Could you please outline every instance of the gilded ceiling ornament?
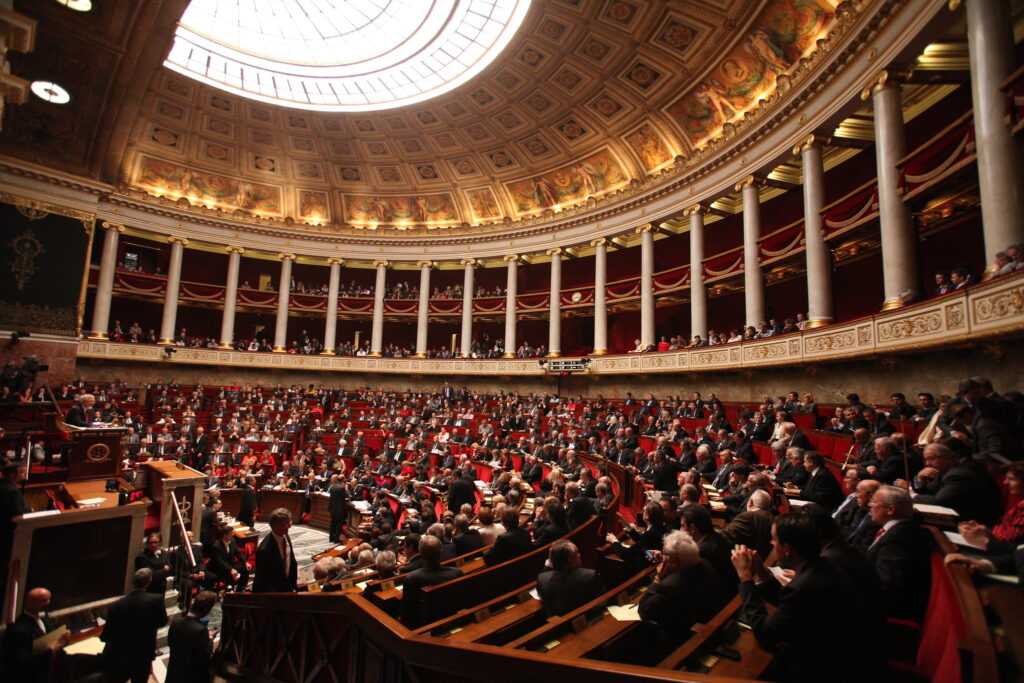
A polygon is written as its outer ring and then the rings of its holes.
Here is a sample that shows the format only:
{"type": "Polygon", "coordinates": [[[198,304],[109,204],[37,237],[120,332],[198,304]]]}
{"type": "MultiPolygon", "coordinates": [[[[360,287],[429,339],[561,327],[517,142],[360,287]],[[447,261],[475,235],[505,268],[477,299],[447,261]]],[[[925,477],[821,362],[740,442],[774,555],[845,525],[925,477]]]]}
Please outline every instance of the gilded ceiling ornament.
{"type": "Polygon", "coordinates": [[[24,290],[28,281],[36,271],[35,259],[46,250],[30,228],[26,228],[20,235],[12,239],[10,243],[15,256],[11,264],[11,270],[16,281],[18,290],[24,290]]]}

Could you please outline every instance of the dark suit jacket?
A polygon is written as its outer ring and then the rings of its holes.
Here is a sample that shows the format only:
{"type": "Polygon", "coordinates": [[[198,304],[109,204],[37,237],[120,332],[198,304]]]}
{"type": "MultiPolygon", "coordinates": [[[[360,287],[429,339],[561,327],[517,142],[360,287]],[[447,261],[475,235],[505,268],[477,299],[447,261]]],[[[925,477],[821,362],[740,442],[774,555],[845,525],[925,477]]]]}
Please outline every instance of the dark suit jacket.
{"type": "Polygon", "coordinates": [[[731,560],[731,546],[728,540],[718,531],[714,531],[709,535],[704,537],[698,543],[699,550],[701,558],[707,561],[717,573],[727,594],[730,598],[737,593],[738,577],[731,560]]]}
{"type": "Polygon", "coordinates": [[[78,427],[88,427],[88,420],[84,410],[80,405],[76,403],[67,412],[64,420],[66,424],[78,427]]]}
{"type": "Polygon", "coordinates": [[[462,576],[464,571],[455,567],[439,566],[437,567],[423,567],[414,571],[407,576],[403,583],[402,598],[400,611],[402,623],[411,628],[415,628],[420,625],[420,602],[423,588],[440,584],[462,576]]]}
{"type": "Polygon", "coordinates": [[[810,476],[807,482],[801,490],[800,498],[819,504],[831,513],[845,498],[841,485],[826,466],[822,466],[814,476],[810,476]]]}
{"type": "Polygon", "coordinates": [[[206,626],[196,617],[178,614],[171,619],[167,637],[170,654],[165,681],[165,683],[207,683],[211,680],[210,669],[212,654],[212,643],[206,626]]]}
{"type": "Polygon", "coordinates": [[[596,514],[593,500],[582,493],[581,495],[571,500],[568,506],[568,515],[569,523],[572,528],[576,528],[585,522],[592,516],[596,514]]]}
{"type": "Polygon", "coordinates": [[[498,564],[522,555],[532,550],[533,545],[529,533],[524,529],[517,527],[499,535],[493,545],[483,554],[485,564],[489,566],[498,564]]]}
{"type": "Polygon", "coordinates": [[[771,547],[771,529],[774,518],[769,510],[749,510],[738,514],[722,532],[723,536],[733,545],[743,544],[756,550],[762,558],[767,558],[771,547]]]}
{"type": "Polygon", "coordinates": [[[258,547],[256,555],[255,577],[253,583],[252,592],[295,592],[297,581],[297,564],[292,549],[289,553],[289,572],[285,574],[279,547],[272,533],[268,533],[258,547]]]}
{"type": "Polygon", "coordinates": [[[950,507],[957,511],[964,520],[973,520],[986,525],[992,525],[1001,515],[1001,499],[991,482],[986,480],[968,463],[957,463],[939,478],[937,490],[934,494],[923,494],[916,497],[914,502],[950,507]]]}
{"type": "Polygon", "coordinates": [[[565,569],[542,571],[537,578],[537,590],[546,613],[549,617],[563,615],[598,597],[604,590],[604,585],[595,570],[583,568],[569,568],[565,569]]]}
{"type": "Polygon", "coordinates": [[[875,476],[878,480],[891,485],[897,479],[905,479],[910,482],[924,466],[920,457],[915,454],[906,455],[902,454],[894,454],[886,458],[878,467],[875,476]]]}
{"type": "Polygon", "coordinates": [[[475,505],[475,486],[473,482],[463,477],[457,477],[451,482],[448,492],[448,509],[456,513],[458,513],[462,504],[475,505]]]}
{"type": "Polygon", "coordinates": [[[539,546],[554,542],[567,535],[571,529],[566,525],[550,522],[548,522],[541,527],[534,530],[534,545],[539,546]]]}
{"type": "Polygon", "coordinates": [[[705,623],[714,617],[728,602],[729,596],[718,574],[707,560],[702,560],[684,570],[673,573],[653,584],[643,595],[639,603],[639,614],[643,620],[657,624],[659,630],[675,636],[686,633],[696,623],[705,623]]]}
{"type": "Polygon", "coordinates": [[[481,536],[478,530],[474,529],[470,529],[464,534],[454,536],[452,540],[456,550],[456,556],[464,555],[478,549],[482,548],[484,544],[481,536]]]}
{"type": "MultiPolygon", "coordinates": [[[[39,627],[35,619],[23,612],[14,622],[8,625],[2,645],[2,659],[0,665],[5,680],[20,681],[27,683],[44,683],[49,680],[49,670],[51,659],[51,653],[48,649],[38,654],[33,654],[32,649],[33,641],[46,634],[39,627]]],[[[47,623],[47,632],[51,629],[47,623]]]]}
{"type": "Polygon", "coordinates": [[[872,660],[869,656],[851,656],[848,649],[851,643],[860,642],[862,633],[869,627],[869,619],[863,605],[859,604],[850,579],[826,559],[816,558],[806,562],[787,586],[781,587],[774,581],[756,585],[752,582],[740,582],[739,591],[743,601],[744,620],[751,625],[759,645],[776,655],[777,679],[796,682],[842,681],[851,683],[872,679],[869,666],[872,660]],[[766,602],[776,602],[777,610],[769,615],[765,608],[766,602]]]}
{"type": "Polygon", "coordinates": [[[132,663],[153,661],[155,655],[157,630],[168,622],[163,597],[141,590],[136,590],[110,605],[101,639],[105,642],[104,655],[109,668],[130,666],[132,663]]]}
{"type": "Polygon", "coordinates": [[[803,432],[798,430],[793,435],[789,442],[787,444],[787,448],[792,447],[798,447],[807,451],[814,450],[813,446],[807,436],[803,432]]]}
{"type": "Polygon", "coordinates": [[[246,559],[239,549],[235,542],[231,540],[225,549],[223,542],[212,543],[209,563],[206,570],[215,576],[217,580],[232,584],[231,569],[240,566],[244,570],[246,559]]]}
{"type": "Polygon", "coordinates": [[[661,463],[655,468],[653,476],[653,482],[654,490],[659,491],[679,491],[678,478],[678,474],[680,470],[679,464],[675,461],[670,461],[666,460],[661,463]]]}
{"type": "Polygon", "coordinates": [[[930,541],[927,532],[914,523],[905,521],[893,526],[876,540],[868,549],[868,557],[874,565],[881,582],[883,603],[887,616],[911,620],[921,624],[930,588],[930,541]]]}
{"type": "Polygon", "coordinates": [[[336,483],[330,485],[328,491],[330,496],[328,504],[328,509],[331,514],[343,514],[346,509],[346,503],[348,499],[348,494],[343,484],[336,483]]]}

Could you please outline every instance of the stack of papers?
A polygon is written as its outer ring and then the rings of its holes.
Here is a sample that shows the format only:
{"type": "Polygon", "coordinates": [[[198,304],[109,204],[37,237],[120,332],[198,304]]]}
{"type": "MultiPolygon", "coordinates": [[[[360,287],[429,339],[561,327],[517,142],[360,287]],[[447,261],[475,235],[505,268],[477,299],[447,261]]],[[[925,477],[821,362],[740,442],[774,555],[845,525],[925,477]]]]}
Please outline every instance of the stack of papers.
{"type": "Polygon", "coordinates": [[[609,614],[618,621],[640,621],[641,619],[638,610],[638,604],[628,604],[623,606],[615,605],[609,605],[607,608],[609,614]]]}
{"type": "Polygon", "coordinates": [[[987,547],[969,541],[959,533],[948,531],[943,532],[949,540],[956,545],[973,548],[979,550],[985,551],[987,547]]]}
{"type": "Polygon", "coordinates": [[[918,503],[914,503],[914,509],[923,514],[943,515],[946,516],[958,517],[959,515],[954,509],[942,506],[918,503]]]}

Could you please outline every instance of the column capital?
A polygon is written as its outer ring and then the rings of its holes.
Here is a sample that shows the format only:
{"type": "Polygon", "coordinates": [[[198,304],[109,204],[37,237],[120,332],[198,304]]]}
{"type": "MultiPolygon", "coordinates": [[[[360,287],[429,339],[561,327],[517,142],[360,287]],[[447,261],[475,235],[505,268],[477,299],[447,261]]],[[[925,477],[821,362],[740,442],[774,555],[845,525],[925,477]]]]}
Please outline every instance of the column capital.
{"type": "Polygon", "coordinates": [[[546,254],[550,256],[561,255],[563,251],[561,247],[554,247],[546,250],[546,254]]]}
{"type": "Polygon", "coordinates": [[[296,255],[289,253],[279,253],[277,256],[278,259],[282,261],[289,260],[296,260],[296,255]]]}
{"type": "Polygon", "coordinates": [[[764,179],[759,176],[751,174],[741,179],[736,183],[735,188],[736,191],[741,191],[751,187],[756,188],[762,187],[765,183],[764,179]]]}
{"type": "Polygon", "coordinates": [[[231,253],[237,253],[241,255],[245,253],[245,249],[243,247],[235,245],[229,245],[225,247],[226,252],[231,253]]]}
{"type": "Polygon", "coordinates": [[[604,237],[594,239],[590,242],[590,246],[596,247],[607,246],[608,240],[604,237]]]}
{"type": "Polygon", "coordinates": [[[464,266],[475,266],[477,263],[477,259],[473,258],[464,258],[460,260],[460,264],[464,266]]]}
{"type": "Polygon", "coordinates": [[[182,246],[186,246],[188,243],[188,239],[180,236],[168,236],[167,239],[168,243],[174,244],[179,242],[182,246]]]}
{"type": "Polygon", "coordinates": [[[635,232],[636,234],[651,233],[655,231],[655,226],[651,223],[647,223],[636,227],[635,232]]]}
{"type": "Polygon", "coordinates": [[[865,101],[870,99],[874,95],[889,87],[895,87],[904,82],[912,75],[913,71],[911,68],[907,68],[893,67],[895,68],[884,69],[875,75],[863,89],[861,93],[861,99],[865,101]]]}
{"type": "Polygon", "coordinates": [[[508,254],[503,257],[503,261],[508,262],[514,262],[512,261],[519,262],[520,256],[516,254],[508,254]]]}
{"type": "Polygon", "coordinates": [[[115,230],[120,233],[125,232],[126,228],[124,225],[107,221],[103,221],[101,224],[101,227],[106,230],[115,230]]]}
{"type": "Polygon", "coordinates": [[[372,265],[376,268],[386,268],[390,266],[390,262],[386,259],[374,260],[372,265]]]}
{"type": "Polygon", "coordinates": [[[830,143],[832,138],[813,133],[808,135],[800,141],[794,145],[792,152],[795,156],[799,156],[805,151],[812,148],[820,148],[830,143]]]}
{"type": "Polygon", "coordinates": [[[431,260],[420,260],[416,262],[418,267],[423,268],[434,268],[436,264],[431,260]]]}
{"type": "Polygon", "coordinates": [[[345,259],[338,257],[330,257],[327,259],[327,263],[332,266],[336,265],[341,266],[345,264],[345,259]]]}
{"type": "Polygon", "coordinates": [[[683,214],[684,216],[701,215],[706,214],[710,212],[710,207],[707,205],[698,203],[685,208],[683,214]]]}

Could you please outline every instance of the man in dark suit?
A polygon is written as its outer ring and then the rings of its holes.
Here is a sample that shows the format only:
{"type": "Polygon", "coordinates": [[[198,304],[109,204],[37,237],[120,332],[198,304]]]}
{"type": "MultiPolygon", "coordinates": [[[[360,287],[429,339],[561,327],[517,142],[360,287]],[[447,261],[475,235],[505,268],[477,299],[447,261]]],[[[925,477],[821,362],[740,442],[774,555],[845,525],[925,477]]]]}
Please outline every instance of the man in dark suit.
{"type": "Polygon", "coordinates": [[[689,634],[689,629],[696,623],[707,623],[729,602],[729,596],[718,574],[708,561],[701,558],[698,545],[688,533],[680,530],[669,533],[665,538],[656,580],[639,601],[639,615],[644,621],[658,625],[659,636],[677,643],[680,637],[689,634]]]}
{"type": "Polygon", "coordinates": [[[963,520],[973,520],[986,525],[994,524],[1001,514],[1001,496],[993,481],[977,471],[975,464],[968,459],[959,460],[950,448],[939,443],[931,443],[924,448],[924,467],[915,479],[914,488],[921,493],[915,497],[914,502],[949,507],[957,511],[963,520]]]}
{"type": "Polygon", "coordinates": [[[149,568],[153,573],[153,578],[147,590],[152,593],[162,597],[166,591],[166,582],[170,574],[170,558],[168,552],[160,548],[160,536],[156,533],[152,533],[147,537],[145,546],[142,552],[137,555],[134,562],[135,570],[149,568]]]}
{"type": "Polygon", "coordinates": [[[297,565],[288,531],[292,525],[291,514],[287,509],[279,508],[271,512],[269,519],[271,530],[259,545],[256,555],[256,572],[252,589],[253,593],[264,592],[295,592],[297,581],[297,565]]]}
{"type": "Polygon", "coordinates": [[[881,527],[868,550],[868,557],[873,563],[881,581],[882,595],[885,611],[888,617],[908,619],[922,624],[930,587],[930,543],[927,533],[912,521],[913,511],[913,502],[906,491],[898,487],[882,485],[873,495],[870,504],[872,520],[881,527]]]}
{"type": "Polygon", "coordinates": [[[230,589],[243,590],[247,587],[249,576],[252,566],[238,547],[232,536],[231,528],[223,527],[216,531],[212,547],[207,571],[213,575],[211,580],[222,582],[230,589]]]}
{"type": "Polygon", "coordinates": [[[722,532],[723,536],[734,545],[740,545],[749,546],[759,553],[762,558],[767,558],[770,549],[772,517],[771,509],[771,495],[761,489],[756,489],[747,500],[747,509],[735,517],[722,532]]]}
{"type": "Polygon", "coordinates": [[[824,462],[824,456],[816,452],[806,452],[804,456],[804,466],[809,474],[807,482],[800,490],[798,497],[818,504],[825,508],[831,513],[845,498],[841,486],[836,478],[827,468],[824,462]]]}
{"type": "Polygon", "coordinates": [[[191,459],[190,466],[201,470],[206,466],[207,458],[210,447],[210,439],[202,426],[198,426],[195,431],[196,437],[191,449],[191,459]]]}
{"type": "Polygon", "coordinates": [[[53,654],[67,644],[68,636],[66,632],[53,641],[48,648],[38,652],[34,651],[33,642],[53,630],[49,620],[42,617],[41,613],[48,608],[51,600],[51,592],[44,588],[34,588],[26,593],[23,602],[23,610],[16,620],[9,624],[3,641],[0,668],[5,680],[16,681],[27,683],[44,683],[50,680],[50,667],[53,654]]]}
{"type": "Polygon", "coordinates": [[[14,518],[30,512],[23,496],[21,487],[27,476],[27,467],[25,463],[16,463],[5,464],[0,472],[0,585],[6,585],[6,574],[10,561],[14,537],[15,525],[14,518]]]}
{"type": "Polygon", "coordinates": [[[330,479],[328,510],[330,515],[329,536],[329,541],[336,544],[341,542],[341,536],[347,507],[348,491],[337,475],[332,475],[330,479]]]}
{"type": "Polygon", "coordinates": [[[786,422],[782,428],[782,435],[780,440],[785,444],[786,448],[797,447],[809,451],[813,450],[813,446],[806,434],[799,430],[796,424],[791,422],[786,422]]]}
{"type": "Polygon", "coordinates": [[[219,513],[223,504],[219,497],[213,497],[204,510],[201,517],[200,537],[200,541],[203,547],[204,555],[208,557],[211,543],[212,543],[214,534],[219,524],[219,513]]]}
{"type": "Polygon", "coordinates": [[[452,542],[455,547],[456,556],[461,556],[479,549],[485,545],[478,529],[470,529],[469,518],[463,514],[455,515],[454,522],[454,534],[452,538],[452,542]]]}
{"type": "Polygon", "coordinates": [[[88,427],[91,421],[90,415],[96,398],[91,394],[82,394],[74,405],[67,412],[64,419],[65,423],[72,426],[83,428],[88,427]]]}
{"type": "Polygon", "coordinates": [[[462,576],[464,571],[456,567],[440,566],[442,542],[434,536],[426,534],[419,539],[419,556],[422,562],[422,567],[408,574],[403,584],[402,597],[400,610],[402,623],[412,629],[420,625],[419,607],[423,588],[440,584],[462,576]]]}
{"type": "Polygon", "coordinates": [[[256,478],[252,476],[247,476],[240,489],[241,493],[239,511],[236,519],[241,523],[248,527],[252,528],[254,524],[254,517],[257,505],[257,501],[255,489],[256,478]]]}
{"type": "Polygon", "coordinates": [[[548,617],[563,615],[598,597],[604,590],[604,585],[595,570],[582,568],[579,551],[572,542],[565,540],[558,540],[552,546],[549,553],[550,570],[542,571],[537,578],[537,591],[548,617]]]}
{"type": "Polygon", "coordinates": [[[771,530],[775,553],[780,565],[796,572],[791,582],[783,588],[766,569],[758,552],[740,545],[733,552],[733,562],[740,579],[739,592],[743,602],[744,620],[751,625],[758,644],[776,656],[769,678],[796,682],[839,681],[852,683],[872,679],[869,656],[849,656],[849,644],[862,642],[862,633],[870,627],[870,619],[864,605],[859,602],[851,580],[827,560],[820,557],[821,542],[814,521],[807,515],[785,514],[776,519],[771,530]],[[768,602],[776,604],[776,610],[770,614],[765,610],[768,602]]]}
{"type": "Polygon", "coordinates": [[[510,505],[501,509],[500,520],[506,531],[498,536],[495,542],[483,555],[485,564],[489,566],[496,565],[524,554],[530,551],[533,545],[529,532],[519,526],[519,511],[510,505]]]}
{"type": "Polygon", "coordinates": [[[201,620],[207,616],[217,601],[217,594],[210,591],[204,591],[198,594],[187,614],[179,614],[171,619],[167,637],[170,654],[166,674],[165,683],[208,683],[211,679],[210,667],[212,656],[212,643],[207,626],[201,620]]]}
{"type": "Polygon", "coordinates": [[[730,598],[737,593],[738,577],[731,561],[731,545],[727,539],[715,529],[710,513],[707,508],[701,505],[687,505],[679,511],[681,529],[689,534],[697,543],[701,558],[709,562],[718,575],[727,594],[730,598]]]}
{"type": "Polygon", "coordinates": [[[472,469],[467,467],[462,472],[460,477],[454,478],[449,486],[448,495],[448,510],[457,513],[459,512],[463,504],[475,505],[475,495],[476,489],[473,478],[472,469]]]}
{"type": "Polygon", "coordinates": [[[136,571],[132,581],[133,591],[110,606],[101,639],[106,643],[103,653],[106,674],[111,683],[122,683],[129,680],[133,683],[147,683],[156,650],[156,632],[168,622],[163,598],[147,591],[153,577],[152,570],[143,568],[136,571]]]}
{"type": "Polygon", "coordinates": [[[567,511],[569,524],[571,528],[575,528],[586,522],[592,516],[596,514],[593,500],[585,495],[577,483],[571,483],[566,486],[565,495],[569,501],[567,511]]]}
{"type": "Polygon", "coordinates": [[[679,491],[678,476],[681,468],[678,462],[673,459],[668,459],[660,452],[654,451],[651,455],[654,464],[653,471],[653,486],[655,491],[670,492],[675,492],[679,491]]]}
{"type": "Polygon", "coordinates": [[[175,579],[175,586],[178,591],[178,604],[180,611],[187,611],[192,600],[192,590],[194,586],[209,586],[211,583],[203,565],[202,545],[194,542],[193,533],[190,529],[187,533],[187,542],[177,547],[170,556],[175,579]],[[189,546],[192,554],[190,559],[188,550],[189,546]]]}
{"type": "Polygon", "coordinates": [[[842,505],[834,514],[834,518],[839,530],[839,538],[854,547],[866,553],[880,527],[872,521],[869,509],[870,500],[881,484],[877,480],[865,479],[857,483],[852,500],[842,505]]]}

